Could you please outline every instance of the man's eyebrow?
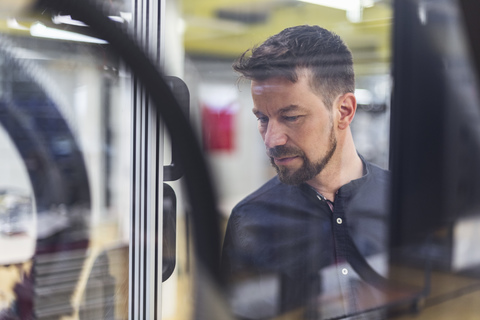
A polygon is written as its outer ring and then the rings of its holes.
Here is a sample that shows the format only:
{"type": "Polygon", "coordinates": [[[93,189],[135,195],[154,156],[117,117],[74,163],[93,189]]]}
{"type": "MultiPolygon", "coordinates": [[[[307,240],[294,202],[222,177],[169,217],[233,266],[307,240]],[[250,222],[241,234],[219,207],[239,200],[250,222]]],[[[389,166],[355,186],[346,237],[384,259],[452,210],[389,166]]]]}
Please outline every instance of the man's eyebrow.
{"type": "Polygon", "coordinates": [[[254,115],[263,115],[263,113],[258,110],[259,109],[253,108],[252,111],[254,115]]]}
{"type": "Polygon", "coordinates": [[[279,109],[277,113],[282,114],[301,109],[301,107],[297,105],[290,105],[285,107],[284,107],[280,109],[279,109]]]}
{"type": "MultiPolygon", "coordinates": [[[[293,111],[302,109],[300,106],[296,105],[290,105],[279,109],[277,112],[277,114],[284,114],[293,111]]],[[[263,113],[257,109],[253,107],[252,111],[256,116],[263,115],[263,113]]]]}

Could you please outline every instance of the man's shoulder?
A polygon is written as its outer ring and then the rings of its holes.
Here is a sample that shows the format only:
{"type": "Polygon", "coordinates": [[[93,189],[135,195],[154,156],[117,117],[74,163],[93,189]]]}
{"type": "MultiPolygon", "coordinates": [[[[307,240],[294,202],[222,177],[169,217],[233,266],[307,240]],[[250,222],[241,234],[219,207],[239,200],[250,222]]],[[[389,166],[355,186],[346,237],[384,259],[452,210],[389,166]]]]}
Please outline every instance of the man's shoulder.
{"type": "Polygon", "coordinates": [[[348,204],[350,212],[355,212],[357,217],[361,217],[363,213],[369,216],[385,216],[389,211],[389,204],[391,185],[391,175],[390,171],[386,170],[375,164],[365,161],[368,172],[364,179],[359,183],[348,204]]]}
{"type": "Polygon", "coordinates": [[[250,203],[258,201],[262,201],[266,199],[271,199],[272,196],[282,195],[280,194],[287,192],[288,186],[282,183],[278,178],[278,176],[275,176],[265,183],[255,191],[251,193],[238,203],[236,207],[242,206],[250,203]]]}
{"type": "Polygon", "coordinates": [[[258,189],[247,196],[234,207],[233,212],[239,211],[243,211],[243,209],[249,209],[253,207],[266,209],[267,208],[275,208],[279,207],[288,208],[293,203],[303,202],[302,200],[307,196],[300,186],[287,185],[283,183],[276,176],[264,184],[258,189]]]}
{"type": "Polygon", "coordinates": [[[373,163],[366,161],[365,162],[368,170],[373,181],[380,184],[390,184],[391,176],[391,172],[373,163]]]}

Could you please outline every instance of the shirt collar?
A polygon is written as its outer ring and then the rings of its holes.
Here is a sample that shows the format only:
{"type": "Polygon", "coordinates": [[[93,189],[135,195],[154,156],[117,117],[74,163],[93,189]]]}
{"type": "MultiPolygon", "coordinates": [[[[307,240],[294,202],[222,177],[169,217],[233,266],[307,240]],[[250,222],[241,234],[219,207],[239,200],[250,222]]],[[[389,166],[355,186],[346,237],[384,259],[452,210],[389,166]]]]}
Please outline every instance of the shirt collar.
{"type": "MultiPolygon", "coordinates": [[[[358,190],[366,181],[370,178],[371,172],[370,164],[364,159],[362,155],[358,154],[362,162],[363,166],[363,176],[357,179],[353,180],[346,184],[341,187],[338,191],[336,197],[336,199],[339,194],[343,197],[348,197],[358,190]]],[[[308,193],[309,195],[317,197],[319,194],[313,187],[306,183],[302,183],[299,187],[304,191],[308,193]]],[[[323,195],[320,195],[323,199],[323,195]]]]}
{"type": "Polygon", "coordinates": [[[362,162],[363,166],[363,176],[357,179],[353,180],[348,183],[344,185],[339,189],[338,194],[340,194],[343,196],[349,196],[354,192],[360,188],[370,177],[371,173],[370,165],[359,153],[359,156],[362,162]]]}

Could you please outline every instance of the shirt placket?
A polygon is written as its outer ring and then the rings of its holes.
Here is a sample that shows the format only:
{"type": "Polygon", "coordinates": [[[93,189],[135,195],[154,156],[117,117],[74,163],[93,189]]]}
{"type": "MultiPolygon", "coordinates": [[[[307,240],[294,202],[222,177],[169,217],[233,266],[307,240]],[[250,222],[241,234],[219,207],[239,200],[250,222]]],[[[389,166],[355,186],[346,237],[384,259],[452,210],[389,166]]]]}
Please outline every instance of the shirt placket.
{"type": "Polygon", "coordinates": [[[340,287],[345,315],[356,311],[356,301],[350,286],[350,279],[354,272],[348,262],[348,236],[347,221],[344,209],[344,202],[340,191],[336,193],[335,202],[332,213],[332,225],[335,248],[336,262],[337,268],[336,272],[340,287]]]}

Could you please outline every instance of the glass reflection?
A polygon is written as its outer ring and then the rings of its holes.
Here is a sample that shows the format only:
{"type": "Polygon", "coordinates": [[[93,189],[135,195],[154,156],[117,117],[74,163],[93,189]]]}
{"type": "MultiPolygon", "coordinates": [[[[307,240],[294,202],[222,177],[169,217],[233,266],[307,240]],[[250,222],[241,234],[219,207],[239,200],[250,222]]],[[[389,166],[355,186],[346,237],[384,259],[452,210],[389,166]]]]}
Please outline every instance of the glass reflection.
{"type": "MultiPolygon", "coordinates": [[[[0,40],[0,121],[3,131],[0,149],[9,151],[2,158],[1,193],[1,255],[0,280],[4,285],[1,289],[0,319],[26,319],[77,318],[88,319],[127,318],[128,298],[128,239],[130,115],[128,108],[128,79],[120,76],[118,59],[109,53],[107,45],[102,46],[56,38],[37,39],[28,36],[3,33],[0,40]]],[[[34,25],[34,20],[23,17],[17,21],[16,28],[34,25]]]]}
{"type": "MultiPolygon", "coordinates": [[[[477,203],[475,177],[478,117],[476,79],[462,32],[463,24],[457,4],[464,1],[431,0],[399,1],[318,1],[313,4],[300,1],[237,1],[233,2],[167,1],[165,68],[186,81],[192,96],[191,114],[212,165],[225,222],[230,218],[224,245],[224,265],[229,277],[232,309],[239,318],[314,319],[348,318],[370,319],[394,317],[383,309],[403,300],[408,308],[398,310],[409,320],[413,309],[419,318],[459,317],[460,311],[477,314],[478,296],[477,203]],[[317,169],[319,160],[341,148],[341,140],[330,123],[336,121],[328,112],[316,113],[319,118],[313,129],[295,139],[297,148],[277,148],[279,128],[290,128],[300,119],[284,110],[281,118],[272,113],[273,105],[291,98],[282,94],[299,91],[297,102],[310,98],[302,73],[296,82],[273,81],[279,77],[256,79],[258,94],[252,101],[250,82],[238,82],[230,63],[253,43],[260,43],[287,27],[305,24],[319,25],[340,35],[352,52],[356,79],[352,92],[356,100],[355,119],[349,124],[355,148],[360,155],[360,173],[337,186],[340,193],[318,190],[307,183],[295,186],[275,181],[276,172],[265,156],[266,143],[273,161],[291,184],[288,160],[305,152],[304,159],[313,159],[304,176],[317,169]],[[401,178],[424,179],[425,185],[414,181],[406,190],[394,190],[394,207],[403,210],[393,221],[388,221],[389,176],[379,168],[389,168],[390,66],[390,27],[393,3],[408,6],[408,15],[395,18],[412,32],[398,41],[399,57],[421,59],[413,64],[414,76],[403,81],[415,90],[396,96],[408,98],[401,104],[407,119],[421,121],[403,127],[422,129],[406,144],[418,148],[403,154],[417,156],[416,165],[406,160],[402,166],[419,170],[401,178]],[[441,113],[454,123],[446,135],[431,118],[441,113]],[[256,109],[262,136],[258,134],[252,108],[256,109]],[[469,306],[453,312],[452,302],[469,306]],[[310,147],[314,138],[320,142],[314,153],[310,147]],[[445,102],[454,107],[437,112],[445,102]],[[446,178],[450,185],[444,189],[440,178],[446,178]],[[285,89],[262,96],[274,87],[285,89]],[[387,247],[391,238],[400,248],[387,247]],[[424,310],[418,302],[427,297],[424,310]],[[421,52],[426,43],[430,52],[421,52]],[[432,112],[418,116],[423,109],[432,112]],[[441,50],[446,56],[435,56],[441,50]]],[[[128,305],[128,209],[130,205],[130,85],[118,62],[101,39],[78,37],[91,43],[73,43],[73,33],[57,32],[61,29],[88,32],[69,17],[58,16],[53,22],[19,17],[5,22],[9,29],[0,42],[0,108],[2,165],[0,171],[0,319],[61,317],[87,319],[126,318],[128,305]]],[[[186,319],[199,317],[192,301],[194,260],[185,198],[174,183],[179,208],[177,250],[168,251],[167,260],[178,254],[172,276],[163,284],[163,319],[186,319]]],[[[396,70],[407,71],[410,62],[401,60],[396,70]]],[[[108,4],[118,9],[123,1],[112,1],[108,4]]],[[[129,16],[122,7],[116,18],[129,16]]]]}

